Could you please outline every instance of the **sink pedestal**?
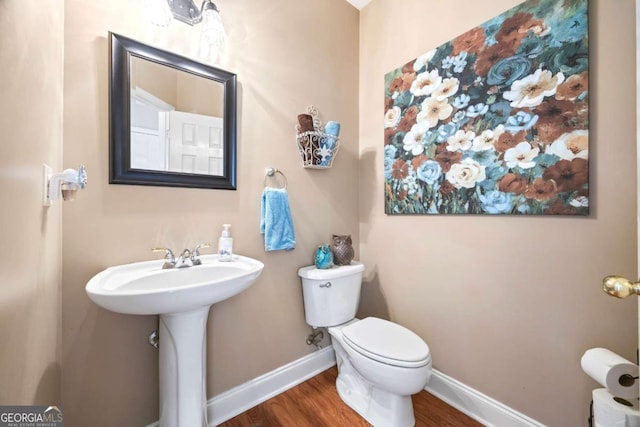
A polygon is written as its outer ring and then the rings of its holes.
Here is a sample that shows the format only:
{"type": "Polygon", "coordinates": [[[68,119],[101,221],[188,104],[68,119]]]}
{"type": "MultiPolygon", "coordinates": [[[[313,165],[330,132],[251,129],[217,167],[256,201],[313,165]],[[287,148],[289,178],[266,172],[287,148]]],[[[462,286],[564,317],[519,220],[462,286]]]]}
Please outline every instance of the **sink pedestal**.
{"type": "Polygon", "coordinates": [[[164,269],[164,260],[145,261],[110,267],[98,273],[90,279],[85,288],[88,296],[98,305],[113,312],[136,315],[160,315],[159,338],[159,349],[160,427],[207,427],[206,388],[206,327],[209,310],[212,305],[232,297],[247,289],[261,274],[265,264],[257,260],[234,254],[232,262],[221,262],[216,255],[202,255],[200,265],[187,268],[164,269]]]}
{"type": "Polygon", "coordinates": [[[160,315],[159,338],[159,353],[160,427],[207,427],[206,390],[206,326],[210,306],[205,306],[186,312],[160,315]]]}

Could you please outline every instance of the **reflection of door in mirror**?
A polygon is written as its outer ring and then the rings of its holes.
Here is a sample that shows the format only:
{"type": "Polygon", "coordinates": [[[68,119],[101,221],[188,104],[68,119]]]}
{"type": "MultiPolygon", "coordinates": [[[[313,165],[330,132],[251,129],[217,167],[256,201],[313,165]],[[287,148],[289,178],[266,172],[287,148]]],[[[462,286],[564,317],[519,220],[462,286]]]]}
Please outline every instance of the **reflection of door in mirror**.
{"type": "Polygon", "coordinates": [[[208,79],[203,79],[190,73],[155,63],[141,58],[131,57],[131,167],[135,169],[211,175],[220,176],[224,175],[223,124],[223,93],[224,87],[221,83],[208,79]]]}
{"type": "Polygon", "coordinates": [[[177,111],[168,112],[169,120],[169,162],[168,171],[175,172],[216,175],[222,175],[223,169],[222,118],[177,111]]]}

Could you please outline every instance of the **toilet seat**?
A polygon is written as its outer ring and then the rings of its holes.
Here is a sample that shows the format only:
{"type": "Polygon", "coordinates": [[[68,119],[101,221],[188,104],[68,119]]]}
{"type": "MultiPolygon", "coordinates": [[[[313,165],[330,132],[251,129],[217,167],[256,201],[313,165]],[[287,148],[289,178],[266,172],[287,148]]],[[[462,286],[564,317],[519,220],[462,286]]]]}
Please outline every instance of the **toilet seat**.
{"type": "Polygon", "coordinates": [[[370,317],[350,324],[341,329],[345,344],[365,357],[393,366],[411,368],[422,367],[428,364],[431,359],[429,347],[417,334],[402,326],[382,319],[370,317]]]}

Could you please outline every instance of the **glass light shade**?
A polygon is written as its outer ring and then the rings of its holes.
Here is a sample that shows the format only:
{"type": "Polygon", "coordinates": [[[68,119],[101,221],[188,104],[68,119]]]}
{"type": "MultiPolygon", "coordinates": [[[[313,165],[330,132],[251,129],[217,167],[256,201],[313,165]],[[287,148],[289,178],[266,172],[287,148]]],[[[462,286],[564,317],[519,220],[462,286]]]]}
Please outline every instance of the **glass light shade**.
{"type": "Polygon", "coordinates": [[[145,0],[143,7],[144,14],[148,17],[149,21],[153,24],[162,27],[168,27],[172,20],[172,13],[170,8],[166,0],[145,0]]]}
{"type": "Polygon", "coordinates": [[[205,57],[209,55],[210,50],[214,55],[220,53],[224,48],[226,44],[226,33],[220,16],[218,12],[215,8],[207,8],[206,5],[202,14],[200,46],[201,56],[205,57]]]}

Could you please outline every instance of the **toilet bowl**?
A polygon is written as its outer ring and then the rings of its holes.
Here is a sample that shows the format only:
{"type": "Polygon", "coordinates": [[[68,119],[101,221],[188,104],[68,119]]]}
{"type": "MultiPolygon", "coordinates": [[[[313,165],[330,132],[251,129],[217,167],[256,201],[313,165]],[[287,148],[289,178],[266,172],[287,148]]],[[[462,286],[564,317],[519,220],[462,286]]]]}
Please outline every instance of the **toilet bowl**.
{"type": "Polygon", "coordinates": [[[381,319],[371,317],[361,320],[355,319],[344,325],[328,328],[336,356],[338,367],[337,389],[341,399],[375,427],[409,427],[415,424],[411,395],[422,391],[430,379],[432,369],[430,352],[427,345],[419,337],[400,325],[381,319]]]}
{"type": "Polygon", "coordinates": [[[361,320],[354,318],[359,300],[361,281],[364,266],[356,261],[349,265],[321,271],[312,266],[301,268],[298,273],[302,279],[306,321],[313,327],[327,327],[331,337],[338,367],[337,390],[342,400],[375,427],[409,427],[415,424],[411,395],[423,390],[431,377],[432,365],[429,347],[420,337],[405,327],[386,320],[370,317],[361,320]]]}

